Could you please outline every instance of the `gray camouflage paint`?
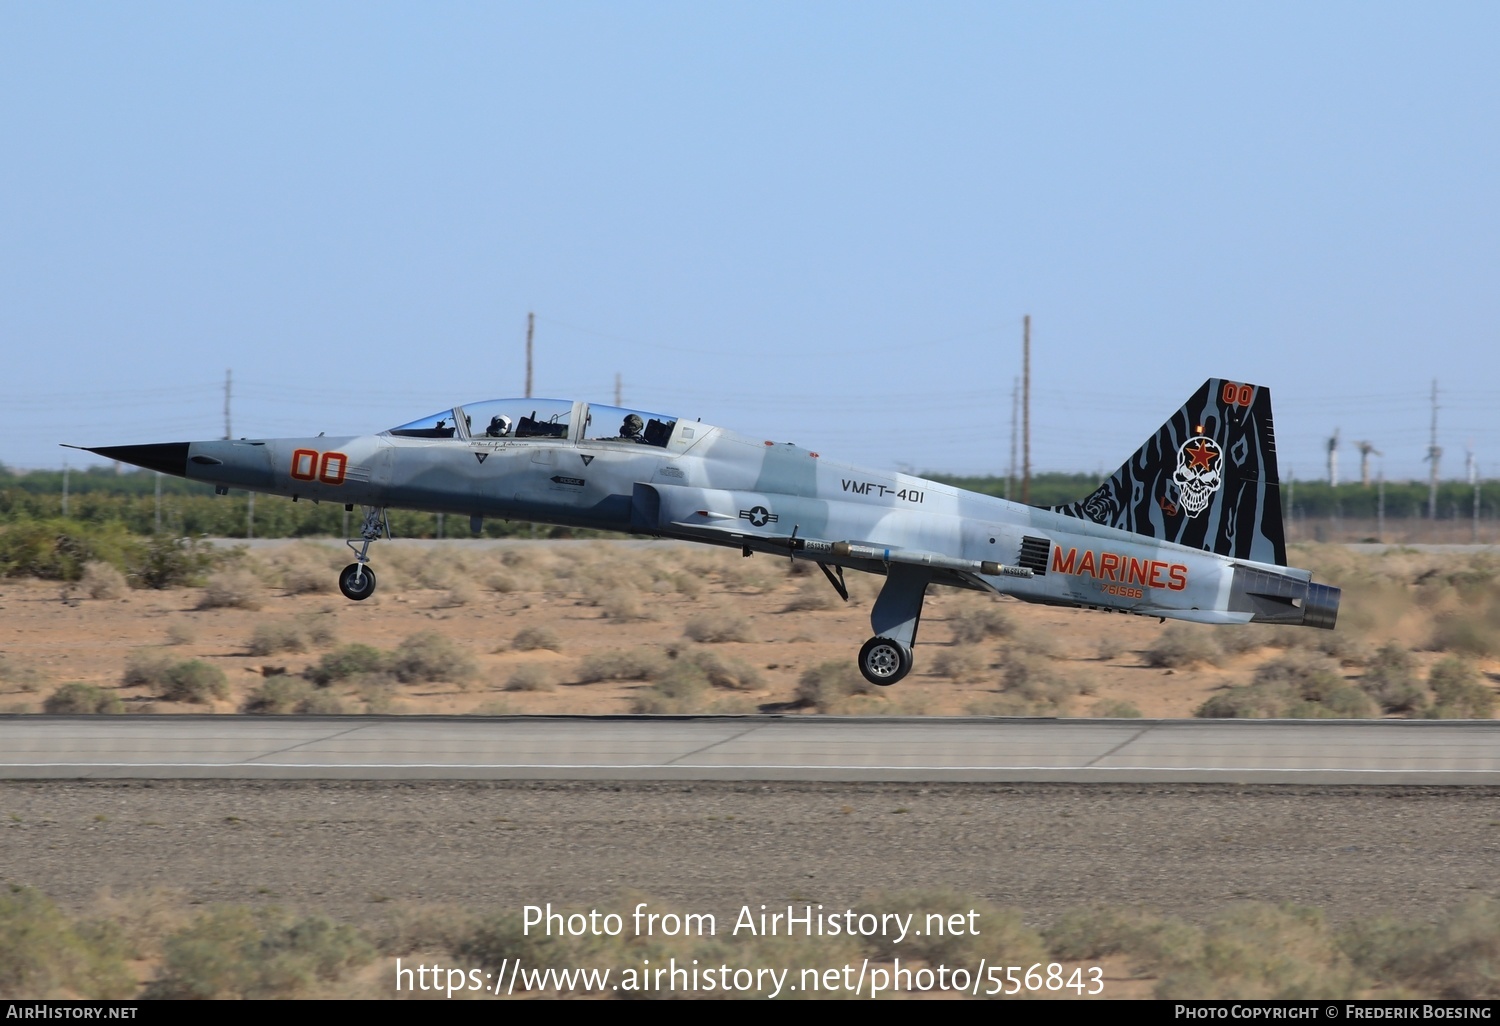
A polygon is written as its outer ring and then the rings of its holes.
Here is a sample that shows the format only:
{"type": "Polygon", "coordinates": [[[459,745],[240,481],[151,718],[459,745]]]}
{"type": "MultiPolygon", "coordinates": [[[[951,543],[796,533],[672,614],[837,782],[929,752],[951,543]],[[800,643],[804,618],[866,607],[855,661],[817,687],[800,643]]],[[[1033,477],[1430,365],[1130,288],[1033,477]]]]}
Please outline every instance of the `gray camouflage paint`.
{"type": "MultiPolygon", "coordinates": [[[[1102,486],[1080,502],[1052,509],[1034,508],[907,475],[854,467],[797,446],[748,438],[698,422],[677,419],[664,446],[583,437],[589,404],[573,403],[568,438],[406,437],[391,432],[362,436],[188,443],[187,478],[309,500],[544,522],[684,539],[800,558],[882,575],[899,565],[871,618],[909,617],[908,642],[917,622],[907,615],[930,583],[982,590],[1035,602],[1115,610],[1210,623],[1241,623],[1253,618],[1248,600],[1236,597],[1235,568],[1257,568],[1296,587],[1312,575],[1285,566],[1268,390],[1212,379],[1102,486]],[[1221,475],[1195,515],[1183,503],[1182,446],[1196,444],[1203,468],[1216,464],[1210,446],[1217,446],[1221,475]],[[792,551],[792,540],[857,543],[892,552],[881,558],[792,551]],[[911,566],[926,556],[975,561],[975,569],[911,566]],[[980,572],[977,561],[1033,568],[1031,577],[980,572]]],[[[462,407],[454,409],[452,423],[462,423],[462,407]]]]}

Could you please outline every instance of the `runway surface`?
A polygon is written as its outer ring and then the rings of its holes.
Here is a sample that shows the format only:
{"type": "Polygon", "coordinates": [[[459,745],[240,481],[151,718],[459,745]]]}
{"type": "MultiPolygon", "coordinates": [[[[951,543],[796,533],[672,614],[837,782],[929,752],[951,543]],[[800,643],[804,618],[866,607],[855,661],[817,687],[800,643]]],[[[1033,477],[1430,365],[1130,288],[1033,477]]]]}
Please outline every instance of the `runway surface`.
{"type": "Polygon", "coordinates": [[[0,779],[156,779],[783,781],[1476,785],[1500,785],[1500,721],[1200,721],[778,717],[427,718],[179,716],[167,717],[16,717],[0,717],[0,779]]]}

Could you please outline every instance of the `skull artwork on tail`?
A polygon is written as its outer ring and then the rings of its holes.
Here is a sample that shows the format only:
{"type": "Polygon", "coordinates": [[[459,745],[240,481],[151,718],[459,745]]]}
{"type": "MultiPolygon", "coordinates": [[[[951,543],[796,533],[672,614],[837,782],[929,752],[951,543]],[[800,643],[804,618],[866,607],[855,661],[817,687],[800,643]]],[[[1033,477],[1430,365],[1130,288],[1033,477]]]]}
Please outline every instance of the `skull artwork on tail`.
{"type": "Polygon", "coordinates": [[[1220,446],[1210,438],[1198,436],[1188,439],[1178,450],[1176,467],[1172,479],[1177,486],[1182,506],[1190,516],[1196,516],[1205,510],[1223,482],[1223,455],[1220,446]]]}

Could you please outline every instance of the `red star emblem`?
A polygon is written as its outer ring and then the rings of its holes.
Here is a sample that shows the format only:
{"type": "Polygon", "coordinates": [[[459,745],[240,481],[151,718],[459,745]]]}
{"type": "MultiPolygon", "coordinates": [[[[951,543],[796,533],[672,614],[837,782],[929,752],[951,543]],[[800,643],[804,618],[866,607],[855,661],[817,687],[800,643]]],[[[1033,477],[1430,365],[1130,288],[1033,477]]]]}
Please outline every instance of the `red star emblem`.
{"type": "Polygon", "coordinates": [[[1201,439],[1197,439],[1183,450],[1191,461],[1191,469],[1206,471],[1210,470],[1213,458],[1218,454],[1215,448],[1207,444],[1201,439]]]}

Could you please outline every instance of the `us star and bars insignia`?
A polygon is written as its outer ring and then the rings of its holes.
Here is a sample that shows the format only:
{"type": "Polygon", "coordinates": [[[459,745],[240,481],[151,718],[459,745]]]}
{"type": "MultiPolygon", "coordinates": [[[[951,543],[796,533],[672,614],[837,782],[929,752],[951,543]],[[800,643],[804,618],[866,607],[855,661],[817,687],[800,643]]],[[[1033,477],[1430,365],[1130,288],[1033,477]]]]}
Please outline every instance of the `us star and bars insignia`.
{"type": "Polygon", "coordinates": [[[770,512],[765,506],[758,505],[746,510],[739,510],[739,517],[749,521],[754,527],[762,527],[769,523],[776,523],[779,519],[779,515],[770,512]]]}

